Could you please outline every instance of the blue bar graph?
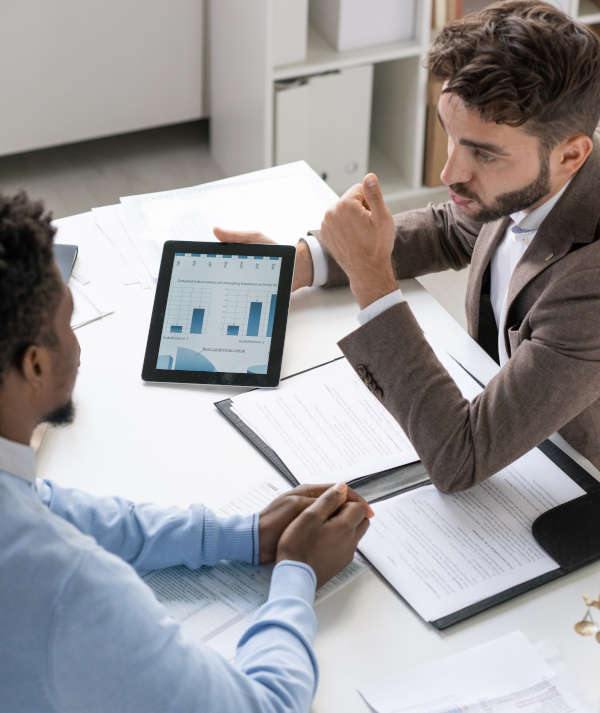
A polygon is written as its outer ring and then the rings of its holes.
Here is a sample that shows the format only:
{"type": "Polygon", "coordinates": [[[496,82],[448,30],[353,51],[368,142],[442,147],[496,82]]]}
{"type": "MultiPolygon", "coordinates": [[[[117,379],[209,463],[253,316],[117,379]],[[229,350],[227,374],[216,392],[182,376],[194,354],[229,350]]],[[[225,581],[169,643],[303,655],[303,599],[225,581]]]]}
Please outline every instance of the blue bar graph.
{"type": "Polygon", "coordinates": [[[175,253],[175,256],[185,256],[185,253],[175,253]]]}
{"type": "Polygon", "coordinates": [[[277,257],[270,257],[270,260],[273,261],[277,261],[281,258],[277,257]]]}
{"type": "Polygon", "coordinates": [[[227,335],[236,336],[240,335],[239,334],[239,326],[236,326],[232,325],[227,327],[227,335]]]}
{"type": "Polygon", "coordinates": [[[193,254],[192,252],[191,256],[194,257],[201,257],[201,254],[193,254]]]}
{"type": "Polygon", "coordinates": [[[239,255],[238,258],[241,259],[247,259],[247,256],[243,255],[239,255]]]}
{"type": "Polygon", "coordinates": [[[210,258],[215,258],[218,256],[215,254],[207,254],[207,257],[210,258]]]}
{"type": "Polygon", "coordinates": [[[259,331],[260,319],[262,308],[262,302],[251,302],[246,335],[249,336],[258,336],[259,331]]]}
{"type": "Polygon", "coordinates": [[[232,255],[224,255],[221,257],[226,258],[232,258],[232,255]]]}
{"type": "Polygon", "coordinates": [[[275,313],[276,300],[277,296],[275,293],[271,297],[269,313],[268,319],[267,332],[266,337],[272,337],[272,333],[275,313]]]}
{"type": "Polygon", "coordinates": [[[157,362],[156,368],[163,370],[171,370],[173,365],[173,360],[172,356],[168,355],[159,355],[157,362]]]}
{"type": "Polygon", "coordinates": [[[170,328],[170,332],[173,333],[182,333],[182,326],[171,326],[170,328]]]}
{"type": "Polygon", "coordinates": [[[193,309],[192,319],[191,323],[190,332],[192,334],[201,334],[204,320],[205,313],[205,309],[193,309]]]}

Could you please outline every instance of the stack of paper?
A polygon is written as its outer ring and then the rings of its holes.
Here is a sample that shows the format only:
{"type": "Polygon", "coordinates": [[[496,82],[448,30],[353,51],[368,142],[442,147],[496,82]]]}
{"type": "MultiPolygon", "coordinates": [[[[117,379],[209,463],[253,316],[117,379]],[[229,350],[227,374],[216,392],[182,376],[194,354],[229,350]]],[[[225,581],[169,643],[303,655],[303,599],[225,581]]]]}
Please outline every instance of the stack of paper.
{"type": "MultiPolygon", "coordinates": [[[[210,646],[230,660],[234,657],[237,644],[242,635],[251,624],[258,609],[267,601],[272,573],[274,565],[253,565],[237,562],[224,561],[213,567],[202,567],[195,571],[182,566],[159,570],[147,574],[143,577],[173,618],[181,622],[183,626],[210,646]]],[[[259,511],[292,486],[275,485],[271,482],[264,482],[254,487],[220,509],[219,514],[228,516],[259,511]]],[[[319,602],[370,568],[368,564],[357,552],[353,561],[348,567],[318,590],[314,602],[319,602]]]]}
{"type": "Polygon", "coordinates": [[[522,713],[526,711],[541,713],[592,713],[593,708],[585,697],[552,641],[548,639],[534,647],[520,632],[515,632],[494,641],[432,663],[359,687],[359,692],[376,713],[458,713],[522,713]]]}
{"type": "Polygon", "coordinates": [[[143,288],[155,288],[164,242],[168,240],[201,241],[216,242],[212,229],[217,226],[225,229],[261,232],[280,244],[294,244],[311,229],[319,228],[326,209],[338,200],[337,196],[304,161],[294,163],[194,187],[136,196],[122,197],[119,204],[92,210],[98,228],[105,237],[116,269],[125,285],[138,282],[143,288]]]}

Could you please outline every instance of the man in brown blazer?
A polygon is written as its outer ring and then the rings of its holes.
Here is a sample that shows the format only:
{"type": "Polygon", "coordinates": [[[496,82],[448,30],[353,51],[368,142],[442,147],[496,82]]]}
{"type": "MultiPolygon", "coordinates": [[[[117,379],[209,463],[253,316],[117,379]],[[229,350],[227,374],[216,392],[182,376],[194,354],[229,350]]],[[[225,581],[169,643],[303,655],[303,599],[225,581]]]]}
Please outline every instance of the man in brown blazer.
{"type": "MultiPolygon", "coordinates": [[[[445,82],[437,113],[448,134],[448,160],[441,177],[450,188],[451,202],[392,216],[384,203],[376,177],[371,173],[326,213],[321,230],[298,247],[296,286],[349,284],[360,307],[360,327],[338,344],[367,386],[391,412],[408,435],[435,485],[445,492],[466,489],[486,479],[556,432],[600,469],[600,135],[593,133],[600,117],[600,41],[590,32],[547,4],[533,0],[511,0],[447,26],[436,39],[428,60],[432,73],[445,82]],[[474,401],[468,403],[432,352],[395,280],[470,265],[466,302],[469,333],[503,367],[474,401]]],[[[264,239],[256,234],[237,235],[238,241],[264,239]]],[[[233,236],[215,231],[222,240],[233,236]]]]}

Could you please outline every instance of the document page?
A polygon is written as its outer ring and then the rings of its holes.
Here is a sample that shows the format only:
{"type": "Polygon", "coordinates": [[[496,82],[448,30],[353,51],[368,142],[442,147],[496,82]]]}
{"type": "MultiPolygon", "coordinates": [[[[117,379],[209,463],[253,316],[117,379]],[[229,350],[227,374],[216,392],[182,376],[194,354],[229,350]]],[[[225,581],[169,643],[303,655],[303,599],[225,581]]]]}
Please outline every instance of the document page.
{"type": "Polygon", "coordinates": [[[375,514],[367,533],[360,543],[360,550],[403,597],[427,621],[434,621],[559,567],[536,542],[531,529],[534,520],[545,511],[586,493],[538,449],[534,449],[486,481],[467,491],[445,495],[432,486],[425,486],[372,505],[375,514]]]}
{"type": "Polygon", "coordinates": [[[121,198],[123,221],[128,232],[139,239],[152,240],[160,252],[166,240],[216,241],[212,231],[215,226],[230,230],[249,230],[263,233],[280,244],[294,244],[310,230],[319,228],[326,209],[336,201],[337,197],[330,189],[326,191],[316,189],[311,170],[301,161],[288,167],[278,167],[267,172],[260,172],[200,186],[161,193],[121,198]]]}
{"type": "MultiPolygon", "coordinates": [[[[230,660],[234,657],[238,641],[253,621],[256,611],[267,601],[272,573],[274,565],[253,565],[237,562],[223,561],[213,567],[204,567],[194,570],[181,566],[151,572],[142,577],[172,617],[181,622],[182,626],[230,660]]],[[[279,495],[291,488],[264,482],[249,490],[218,510],[219,515],[230,515],[252,513],[262,509],[279,495]]],[[[349,566],[317,591],[314,603],[319,602],[367,570],[370,566],[358,553],[349,566]]]]}
{"type": "MultiPolygon", "coordinates": [[[[233,398],[233,411],[273,449],[300,483],[325,483],[342,480],[346,482],[420,460],[404,431],[387,410],[369,391],[345,358],[282,381],[277,389],[266,391],[251,391],[233,398]]],[[[430,341],[434,351],[465,397],[471,400],[481,391],[481,387],[445,352],[430,341]]]]}
{"type": "MultiPolygon", "coordinates": [[[[593,709],[571,677],[558,674],[520,632],[514,632],[489,643],[360,687],[359,692],[376,713],[495,713],[591,713],[593,709]]],[[[554,658],[555,647],[544,642],[546,651],[550,647],[554,658]]]]}

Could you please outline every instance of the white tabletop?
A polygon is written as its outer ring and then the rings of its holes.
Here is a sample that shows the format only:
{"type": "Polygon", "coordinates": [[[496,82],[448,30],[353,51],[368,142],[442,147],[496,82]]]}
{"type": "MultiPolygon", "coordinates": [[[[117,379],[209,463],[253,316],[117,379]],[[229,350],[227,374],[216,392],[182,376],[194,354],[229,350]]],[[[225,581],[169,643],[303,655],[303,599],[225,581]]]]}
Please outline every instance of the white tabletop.
{"type": "MultiPolygon", "coordinates": [[[[213,403],[240,391],[218,387],[144,384],[140,377],[154,295],[136,284],[124,288],[99,242],[90,212],[58,221],[58,241],[80,245],[77,268],[109,295],[116,312],[76,330],[82,349],[81,366],[74,396],[78,415],[72,427],[48,430],[38,453],[39,475],[67,486],[79,487],[97,494],[115,494],[135,500],[185,506],[194,501],[216,506],[265,478],[284,479],[219,413],[213,403]]],[[[370,571],[316,607],[319,631],[315,648],[320,667],[320,684],[312,710],[318,713],[368,711],[368,707],[356,691],[356,686],[465,649],[519,629],[534,643],[551,636],[595,707],[600,710],[600,646],[590,638],[585,640],[574,632],[573,625],[585,612],[581,593],[596,596],[600,585],[600,566],[593,565],[441,632],[422,621],[375,571],[370,571]]],[[[283,366],[283,377],[340,356],[336,342],[356,327],[357,305],[347,288],[301,290],[292,296],[283,366]]],[[[431,335],[480,380],[486,383],[499,368],[416,280],[404,280],[400,285],[422,328],[431,335]]]]}

